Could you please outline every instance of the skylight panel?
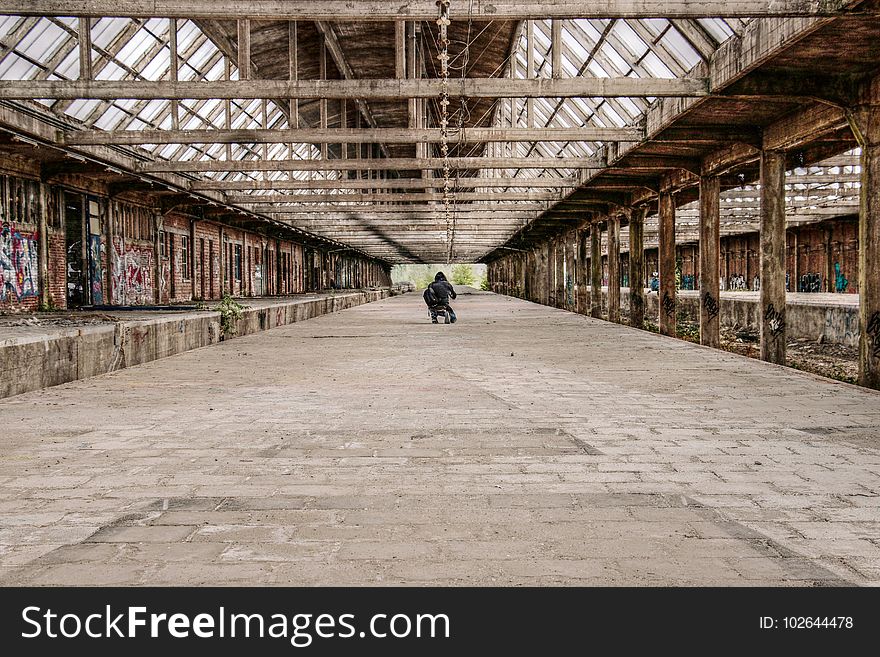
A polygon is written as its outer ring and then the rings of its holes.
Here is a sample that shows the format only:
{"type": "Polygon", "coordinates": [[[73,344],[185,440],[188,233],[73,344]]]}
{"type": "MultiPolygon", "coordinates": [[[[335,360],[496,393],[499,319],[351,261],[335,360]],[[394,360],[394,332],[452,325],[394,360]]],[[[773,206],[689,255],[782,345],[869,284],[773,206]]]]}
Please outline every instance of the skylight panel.
{"type": "Polygon", "coordinates": [[[85,100],[79,99],[72,102],[65,112],[66,114],[82,121],[86,119],[97,109],[101,106],[103,101],[95,100],[85,100]]]}
{"type": "Polygon", "coordinates": [[[136,32],[134,36],[125,43],[120,49],[117,54],[117,59],[130,67],[134,67],[149,50],[152,47],[157,43],[153,36],[148,33],[146,29],[141,29],[136,32]]]}
{"type": "Polygon", "coordinates": [[[146,80],[157,81],[166,77],[169,68],[170,60],[170,53],[165,49],[161,49],[140,72],[140,73],[146,80]]]}
{"type": "Polygon", "coordinates": [[[123,69],[113,62],[109,60],[95,76],[99,80],[121,80],[127,75],[127,71],[123,69]]]}
{"type": "Polygon", "coordinates": [[[44,18],[39,20],[35,26],[26,33],[15,47],[15,51],[39,61],[47,61],[67,42],[70,37],[61,27],[44,18]]]}
{"type": "Polygon", "coordinates": [[[5,38],[14,32],[27,18],[16,16],[2,16],[0,19],[0,37],[5,38]]]}
{"type": "Polygon", "coordinates": [[[612,31],[635,59],[642,57],[650,49],[647,45],[625,21],[618,21],[612,31]]]}
{"type": "MultiPolygon", "coordinates": [[[[179,52],[183,52],[189,49],[200,36],[201,32],[195,24],[191,21],[187,20],[188,21],[178,21],[178,48],[179,52]]],[[[166,32],[168,29],[166,26],[166,32]]]]}
{"type": "Polygon", "coordinates": [[[651,76],[657,78],[674,78],[676,77],[663,61],[654,53],[648,53],[643,59],[641,63],[651,76]]]}
{"type": "Polygon", "coordinates": [[[11,80],[27,78],[39,71],[38,68],[29,62],[21,58],[16,53],[9,53],[0,63],[0,79],[7,79],[11,80]]]}
{"type": "Polygon", "coordinates": [[[631,66],[618,53],[610,44],[606,43],[601,46],[600,50],[603,56],[606,57],[615,68],[614,75],[624,75],[631,70],[631,66]]]}
{"type": "Polygon", "coordinates": [[[735,34],[728,24],[723,19],[712,18],[710,19],[702,18],[696,20],[710,35],[718,44],[722,43],[735,34]]]}
{"type": "Polygon", "coordinates": [[[130,19],[122,18],[100,18],[97,22],[92,25],[91,35],[93,46],[104,49],[107,49],[110,45],[130,23],[130,19]]]}
{"type": "Polygon", "coordinates": [[[77,49],[74,48],[71,52],[66,55],[59,65],[54,69],[59,78],[66,79],[76,79],[79,75],[79,59],[77,49]]]}
{"type": "Polygon", "coordinates": [[[699,55],[693,48],[683,37],[677,30],[671,29],[664,36],[660,41],[676,58],[678,62],[684,69],[689,70],[702,60],[699,55]]]}

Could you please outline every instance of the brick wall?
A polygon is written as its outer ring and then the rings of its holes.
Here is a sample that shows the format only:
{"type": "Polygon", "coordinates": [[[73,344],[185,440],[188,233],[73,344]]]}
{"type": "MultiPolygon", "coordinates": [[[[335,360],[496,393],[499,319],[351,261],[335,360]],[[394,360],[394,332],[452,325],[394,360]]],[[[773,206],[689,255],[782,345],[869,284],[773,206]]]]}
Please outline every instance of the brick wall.
{"type": "Polygon", "coordinates": [[[66,258],[65,235],[63,230],[54,230],[50,229],[48,235],[49,282],[48,287],[49,296],[48,305],[61,309],[67,309],[67,292],[66,258]]]}

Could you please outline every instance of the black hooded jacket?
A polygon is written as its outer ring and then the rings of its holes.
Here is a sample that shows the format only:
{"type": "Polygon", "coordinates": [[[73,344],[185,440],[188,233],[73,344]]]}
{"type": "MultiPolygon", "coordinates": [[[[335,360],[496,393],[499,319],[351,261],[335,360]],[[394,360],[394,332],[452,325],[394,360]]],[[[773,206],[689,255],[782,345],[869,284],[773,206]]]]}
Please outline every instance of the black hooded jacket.
{"type": "Polygon", "coordinates": [[[447,280],[443,272],[437,272],[434,282],[430,286],[437,297],[440,304],[444,305],[448,304],[449,298],[455,299],[457,296],[452,286],[447,280]]]}

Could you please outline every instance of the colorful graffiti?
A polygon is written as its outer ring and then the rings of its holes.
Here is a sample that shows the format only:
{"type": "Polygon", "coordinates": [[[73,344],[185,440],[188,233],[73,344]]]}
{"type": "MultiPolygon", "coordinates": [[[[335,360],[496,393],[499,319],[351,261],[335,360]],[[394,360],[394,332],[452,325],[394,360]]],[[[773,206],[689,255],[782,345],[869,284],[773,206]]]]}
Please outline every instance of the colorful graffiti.
{"type": "Polygon", "coordinates": [[[29,297],[35,297],[39,296],[38,279],[39,272],[38,257],[38,239],[36,233],[21,233],[6,223],[0,232],[0,301],[16,301],[29,297]]]}
{"type": "Polygon", "coordinates": [[[848,279],[844,275],[842,271],[840,263],[836,262],[834,265],[835,275],[835,291],[838,293],[845,293],[849,283],[848,279]]]}
{"type": "Polygon", "coordinates": [[[124,244],[121,237],[114,236],[112,247],[112,303],[119,305],[143,305],[153,303],[154,286],[153,282],[154,274],[153,250],[150,246],[143,247],[131,244],[124,244]]]}
{"type": "Polygon", "coordinates": [[[89,238],[89,269],[91,285],[91,302],[95,305],[101,305],[104,303],[103,282],[103,247],[101,235],[91,235],[89,238]]]}

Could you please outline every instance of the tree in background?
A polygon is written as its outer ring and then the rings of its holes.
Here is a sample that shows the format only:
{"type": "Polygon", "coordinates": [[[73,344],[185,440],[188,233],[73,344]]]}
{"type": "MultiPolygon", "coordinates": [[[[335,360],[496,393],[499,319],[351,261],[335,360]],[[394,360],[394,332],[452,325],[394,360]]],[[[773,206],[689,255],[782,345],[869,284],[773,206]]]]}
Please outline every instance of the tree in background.
{"type": "Polygon", "coordinates": [[[469,265],[455,265],[450,272],[449,264],[435,263],[437,264],[398,264],[394,265],[391,272],[392,282],[397,283],[410,282],[420,291],[433,282],[435,274],[439,271],[443,271],[455,284],[474,285],[485,276],[486,266],[481,264],[469,265]],[[470,275],[470,282],[459,283],[455,273],[458,269],[469,270],[471,274],[463,273],[466,277],[470,275]]]}
{"type": "Polygon", "coordinates": [[[471,265],[463,264],[458,264],[453,266],[452,275],[452,283],[458,285],[473,286],[476,281],[476,277],[471,265]]]}

